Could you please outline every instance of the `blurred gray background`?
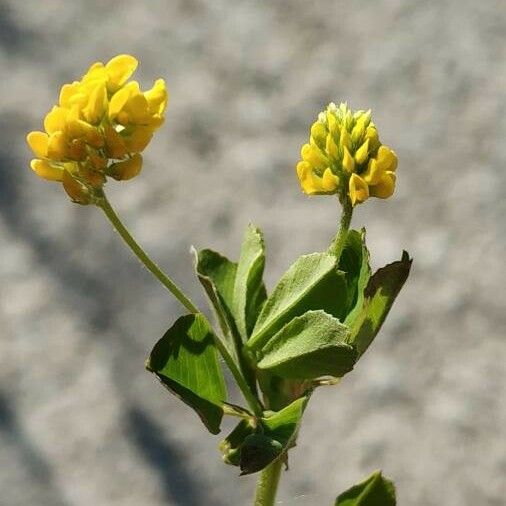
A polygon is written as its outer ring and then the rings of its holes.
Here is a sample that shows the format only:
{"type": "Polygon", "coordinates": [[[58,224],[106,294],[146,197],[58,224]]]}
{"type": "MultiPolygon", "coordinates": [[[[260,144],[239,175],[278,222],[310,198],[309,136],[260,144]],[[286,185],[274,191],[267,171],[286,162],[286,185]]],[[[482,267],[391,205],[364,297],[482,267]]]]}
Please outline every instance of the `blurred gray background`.
{"type": "Polygon", "coordinates": [[[346,101],[354,108],[372,108],[382,141],[396,149],[400,160],[396,197],[388,201],[371,200],[355,212],[354,227],[366,225],[375,268],[399,257],[403,247],[415,257],[412,275],[371,351],[337,388],[320,389],[313,398],[279,495],[279,505],[331,505],[336,494],[378,467],[397,482],[399,504],[421,506],[506,505],[506,312],[505,307],[506,205],[506,2],[502,0],[269,1],[237,0],[123,1],[1,0],[0,11],[0,505],[73,506],[248,505],[256,477],[238,478],[236,469],[223,465],[216,447],[221,437],[209,437],[192,411],[165,392],[143,368],[144,359],[155,342],[182,310],[125,248],[97,209],[70,204],[59,185],[42,182],[29,169],[25,133],[40,128],[43,115],[55,101],[60,85],[81,75],[91,62],[129,51],[141,61],[137,75],[144,87],[160,76],[165,78],[172,95],[166,123],[146,152],[144,174],[127,184],[109,183],[109,197],[142,245],[204,307],[200,289],[193,277],[189,246],[213,247],[236,259],[243,230],[250,220],[264,229],[268,248],[267,281],[269,288],[299,254],[323,249],[334,232],[339,211],[333,198],[308,198],[300,192],[293,170],[311,121],[329,101],[346,101]]]}

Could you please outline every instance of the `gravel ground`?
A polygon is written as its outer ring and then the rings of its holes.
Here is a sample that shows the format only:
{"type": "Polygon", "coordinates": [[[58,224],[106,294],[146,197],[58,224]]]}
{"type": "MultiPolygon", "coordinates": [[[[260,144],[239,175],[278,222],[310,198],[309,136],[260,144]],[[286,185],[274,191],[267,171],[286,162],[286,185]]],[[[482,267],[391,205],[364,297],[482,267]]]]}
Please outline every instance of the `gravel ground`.
{"type": "Polygon", "coordinates": [[[127,51],[140,58],[139,78],[145,86],[158,75],[166,78],[172,96],[166,123],[147,151],[144,174],[126,185],[110,184],[110,198],[141,243],[200,304],[204,303],[192,274],[189,245],[212,247],[236,258],[243,229],[250,220],[264,229],[268,247],[267,282],[270,287],[297,255],[324,248],[338,219],[334,199],[309,199],[299,192],[293,169],[311,120],[330,101],[347,101],[354,108],[372,108],[383,141],[396,149],[400,160],[397,196],[389,201],[372,201],[355,212],[354,226],[366,225],[375,267],[397,258],[404,247],[416,258],[411,278],[373,348],[338,388],[321,389],[314,395],[279,495],[282,505],[330,505],[337,492],[379,467],[396,481],[401,506],[506,505],[506,349],[505,345],[506,211],[506,5],[504,0],[267,1],[239,0],[122,1],[0,0],[0,280],[0,485],[2,506],[73,506],[248,505],[255,477],[239,478],[235,469],[222,465],[216,447],[220,438],[207,435],[194,413],[171,397],[142,368],[148,350],[182,310],[124,248],[98,210],[70,204],[58,186],[42,182],[29,171],[25,132],[39,127],[43,115],[54,102],[59,85],[80,75],[90,62],[127,51]]]}

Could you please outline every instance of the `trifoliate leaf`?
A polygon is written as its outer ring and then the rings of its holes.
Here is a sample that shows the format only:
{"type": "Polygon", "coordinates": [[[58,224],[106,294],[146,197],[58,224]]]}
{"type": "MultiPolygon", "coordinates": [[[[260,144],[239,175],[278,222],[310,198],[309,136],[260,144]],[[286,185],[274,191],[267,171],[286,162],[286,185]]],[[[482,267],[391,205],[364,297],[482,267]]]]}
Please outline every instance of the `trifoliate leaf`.
{"type": "Polygon", "coordinates": [[[257,320],[251,337],[247,344],[250,349],[257,350],[263,347],[267,341],[292,319],[303,314],[308,311],[321,309],[338,318],[342,318],[345,312],[347,295],[344,274],[337,271],[336,258],[330,253],[315,253],[300,257],[283,276],[267,300],[257,320]]]}

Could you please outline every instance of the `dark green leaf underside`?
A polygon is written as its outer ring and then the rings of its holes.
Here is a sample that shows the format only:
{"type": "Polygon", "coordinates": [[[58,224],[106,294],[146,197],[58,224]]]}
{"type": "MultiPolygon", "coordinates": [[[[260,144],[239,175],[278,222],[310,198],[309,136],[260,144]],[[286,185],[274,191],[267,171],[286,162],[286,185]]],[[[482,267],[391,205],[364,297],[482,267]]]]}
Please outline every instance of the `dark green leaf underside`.
{"type": "Polygon", "coordinates": [[[370,278],[365,290],[363,303],[361,309],[356,315],[355,320],[348,323],[352,329],[350,343],[354,345],[357,349],[359,356],[365,352],[379,331],[394,301],[405,282],[409,274],[412,262],[407,252],[403,252],[401,260],[392,263],[380,269],[370,278]]]}
{"type": "Polygon", "coordinates": [[[226,399],[226,389],[224,379],[215,348],[213,332],[203,314],[191,314],[179,318],[154,347],[147,361],[146,366],[149,371],[153,372],[168,389],[196,411],[210,432],[219,433],[223,413],[222,404],[226,399]]]}

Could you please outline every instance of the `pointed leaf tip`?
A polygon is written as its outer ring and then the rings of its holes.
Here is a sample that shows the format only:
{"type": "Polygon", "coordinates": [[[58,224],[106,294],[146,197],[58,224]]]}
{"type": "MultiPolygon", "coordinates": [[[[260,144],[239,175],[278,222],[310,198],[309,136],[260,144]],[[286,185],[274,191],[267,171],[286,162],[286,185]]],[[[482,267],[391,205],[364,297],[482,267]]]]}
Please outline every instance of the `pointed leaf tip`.
{"type": "Polygon", "coordinates": [[[381,471],[376,471],[370,475],[367,479],[342,493],[336,498],[335,506],[396,506],[396,494],[394,485],[392,481],[382,476],[381,471]]]}

